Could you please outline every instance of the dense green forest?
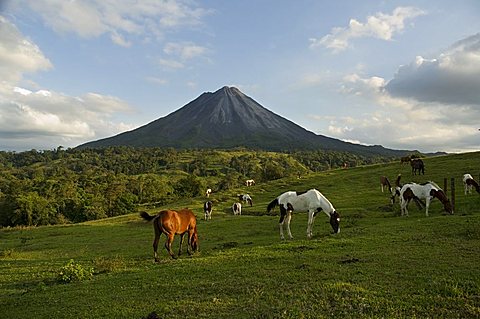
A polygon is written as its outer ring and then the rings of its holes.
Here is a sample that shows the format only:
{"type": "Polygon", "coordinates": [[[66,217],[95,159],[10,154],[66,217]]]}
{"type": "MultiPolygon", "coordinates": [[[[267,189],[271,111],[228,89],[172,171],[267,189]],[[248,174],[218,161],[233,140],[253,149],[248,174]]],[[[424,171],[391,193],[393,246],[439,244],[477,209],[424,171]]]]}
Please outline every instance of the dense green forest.
{"type": "Polygon", "coordinates": [[[351,167],[394,160],[387,157],[366,157],[343,152],[323,151],[309,151],[281,153],[240,149],[232,150],[183,150],[151,148],[114,147],[99,149],[65,149],[61,147],[53,150],[40,151],[34,150],[22,152],[0,152],[0,226],[26,225],[30,226],[81,222],[126,214],[135,211],[139,205],[151,206],[167,204],[183,197],[194,197],[203,194],[206,188],[210,188],[214,191],[221,191],[241,187],[246,179],[255,179],[257,184],[263,182],[289,176],[301,176],[313,171],[319,171],[342,167],[351,167]]]}

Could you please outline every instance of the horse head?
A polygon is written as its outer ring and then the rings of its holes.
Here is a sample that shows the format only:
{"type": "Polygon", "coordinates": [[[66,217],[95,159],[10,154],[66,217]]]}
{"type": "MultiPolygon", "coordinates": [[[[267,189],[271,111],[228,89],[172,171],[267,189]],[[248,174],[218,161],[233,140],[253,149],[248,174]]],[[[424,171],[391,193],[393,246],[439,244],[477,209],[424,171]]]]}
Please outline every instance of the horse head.
{"type": "Polygon", "coordinates": [[[330,224],[332,227],[335,234],[340,232],[340,216],[338,212],[336,211],[332,211],[334,212],[330,213],[330,224]]]}
{"type": "Polygon", "coordinates": [[[436,198],[440,200],[442,203],[446,212],[450,213],[448,214],[453,214],[453,209],[450,201],[447,197],[443,190],[439,189],[440,190],[436,190],[432,189],[431,191],[431,195],[436,198]]]}

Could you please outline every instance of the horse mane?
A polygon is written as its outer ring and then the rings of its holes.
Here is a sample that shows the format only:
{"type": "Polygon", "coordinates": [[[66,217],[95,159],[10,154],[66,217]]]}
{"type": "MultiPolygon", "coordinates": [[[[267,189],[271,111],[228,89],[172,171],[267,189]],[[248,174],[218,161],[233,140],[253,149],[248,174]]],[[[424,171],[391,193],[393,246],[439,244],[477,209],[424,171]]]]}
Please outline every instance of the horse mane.
{"type": "Polygon", "coordinates": [[[276,199],[275,199],[270,203],[268,204],[267,208],[267,212],[269,212],[279,204],[278,199],[277,197],[276,199]]]}
{"type": "Polygon", "coordinates": [[[430,181],[426,183],[429,184],[430,184],[437,188],[439,190],[443,192],[442,188],[437,185],[439,184],[434,183],[436,182],[430,181]]]}

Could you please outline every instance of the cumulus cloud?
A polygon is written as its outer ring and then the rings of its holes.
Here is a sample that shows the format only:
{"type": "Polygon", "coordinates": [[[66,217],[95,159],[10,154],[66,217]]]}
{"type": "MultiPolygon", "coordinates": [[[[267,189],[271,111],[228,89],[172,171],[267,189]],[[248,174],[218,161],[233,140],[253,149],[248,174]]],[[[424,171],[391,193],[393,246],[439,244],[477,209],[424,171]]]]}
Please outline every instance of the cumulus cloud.
{"type": "Polygon", "coordinates": [[[16,26],[0,15],[0,77],[1,81],[12,83],[19,81],[24,73],[31,73],[51,69],[53,64],[46,58],[37,45],[36,45],[29,39],[23,36],[16,26]]]}
{"type": "Polygon", "coordinates": [[[123,46],[132,45],[127,36],[134,35],[142,36],[146,39],[152,37],[162,37],[164,33],[182,27],[196,27],[202,24],[202,18],[211,12],[196,5],[192,0],[173,0],[169,1],[147,0],[140,1],[124,0],[91,0],[75,1],[53,0],[38,0],[34,1],[20,0],[9,4],[14,8],[22,9],[29,8],[40,15],[45,24],[58,33],[74,33],[84,38],[98,37],[105,34],[109,35],[112,41],[116,44],[123,46]]]}
{"type": "Polygon", "coordinates": [[[34,91],[19,85],[22,81],[25,74],[48,70],[54,67],[44,55],[38,46],[25,36],[8,20],[0,15],[0,144],[3,149],[22,150],[33,148],[40,149],[46,149],[56,147],[60,145],[69,146],[75,146],[90,140],[105,137],[134,127],[130,125],[113,122],[115,115],[132,112],[132,108],[124,101],[116,97],[93,93],[87,93],[77,97],[70,96],[50,90],[42,89],[34,91]]]}
{"type": "Polygon", "coordinates": [[[390,14],[378,13],[372,16],[368,16],[365,23],[360,22],[355,19],[350,19],[348,27],[337,27],[332,29],[331,33],[320,38],[310,38],[310,47],[314,48],[319,46],[323,46],[335,52],[339,52],[347,49],[350,45],[351,39],[366,37],[371,37],[383,40],[392,40],[393,36],[398,33],[403,31],[405,27],[405,21],[425,14],[425,12],[415,7],[398,7],[390,14]]]}
{"type": "Polygon", "coordinates": [[[51,148],[61,145],[74,146],[92,139],[96,139],[133,128],[131,125],[111,121],[112,117],[119,112],[131,112],[130,106],[116,97],[106,96],[94,93],[88,93],[79,97],[73,97],[55,92],[40,90],[33,92],[27,89],[18,87],[10,87],[3,85],[0,92],[0,144],[14,150],[19,149],[34,148],[51,148]]]}
{"type": "Polygon", "coordinates": [[[328,135],[348,141],[358,141],[363,144],[380,144],[392,148],[413,150],[417,149],[428,152],[439,151],[454,152],[480,150],[480,141],[478,137],[478,120],[480,116],[480,109],[469,105],[445,104],[430,101],[426,102],[406,97],[394,97],[385,88],[385,79],[377,77],[366,78],[354,73],[344,77],[340,92],[349,96],[353,96],[363,103],[376,105],[375,109],[359,117],[342,117],[332,116],[320,118],[328,121],[328,135]],[[446,150],[446,145],[452,145],[446,150]]]}
{"type": "Polygon", "coordinates": [[[416,60],[407,65],[400,67],[392,80],[388,82],[385,89],[393,96],[401,98],[411,98],[423,102],[434,102],[443,104],[466,105],[480,106],[479,92],[480,88],[480,33],[457,42],[444,52],[433,58],[429,59],[417,56],[416,60]]]}
{"type": "Polygon", "coordinates": [[[158,62],[160,66],[172,69],[180,69],[185,68],[188,61],[199,58],[206,58],[207,54],[209,53],[209,49],[205,47],[197,45],[191,42],[180,42],[176,43],[172,42],[168,42],[164,47],[163,51],[164,53],[164,57],[159,58],[158,62]]]}

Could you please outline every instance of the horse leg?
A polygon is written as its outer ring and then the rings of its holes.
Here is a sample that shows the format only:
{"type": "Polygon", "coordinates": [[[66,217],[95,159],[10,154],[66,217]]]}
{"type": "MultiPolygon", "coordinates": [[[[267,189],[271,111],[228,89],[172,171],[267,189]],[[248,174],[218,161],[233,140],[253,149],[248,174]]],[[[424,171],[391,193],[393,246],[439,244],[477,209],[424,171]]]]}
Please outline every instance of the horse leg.
{"type": "MultiPolygon", "coordinates": [[[[179,247],[178,256],[180,256],[182,252],[182,249],[184,238],[185,233],[182,233],[180,236],[180,243],[179,247]]],[[[187,249],[188,251],[188,248],[187,249]]]]}
{"type": "Polygon", "coordinates": [[[307,238],[309,238],[309,240],[312,236],[312,230],[313,222],[314,216],[313,218],[314,212],[312,211],[308,211],[308,217],[307,234],[307,238]]]}
{"type": "Polygon", "coordinates": [[[291,212],[287,212],[286,221],[287,225],[287,229],[288,235],[290,239],[293,239],[292,232],[291,234],[290,224],[292,216],[291,212]]]}
{"type": "Polygon", "coordinates": [[[167,238],[167,239],[165,243],[165,247],[170,256],[174,259],[176,259],[176,258],[172,250],[172,244],[174,240],[174,233],[168,233],[170,234],[166,234],[167,238]]]}
{"type": "Polygon", "coordinates": [[[281,241],[285,239],[283,230],[283,226],[285,221],[286,212],[282,205],[280,208],[280,214],[281,212],[279,223],[279,227],[281,241]]]}
{"type": "Polygon", "coordinates": [[[154,256],[154,260],[155,262],[159,262],[158,253],[157,254],[158,249],[158,245],[160,237],[162,233],[157,223],[158,223],[158,220],[156,218],[154,221],[154,226],[155,236],[153,244],[154,256]]]}
{"type": "Polygon", "coordinates": [[[429,196],[427,197],[426,198],[426,209],[425,213],[428,218],[429,214],[428,212],[431,199],[431,197],[429,196]]]}
{"type": "Polygon", "coordinates": [[[190,256],[191,255],[193,254],[192,243],[194,234],[195,234],[193,229],[190,229],[188,232],[188,241],[187,252],[190,256]]]}

